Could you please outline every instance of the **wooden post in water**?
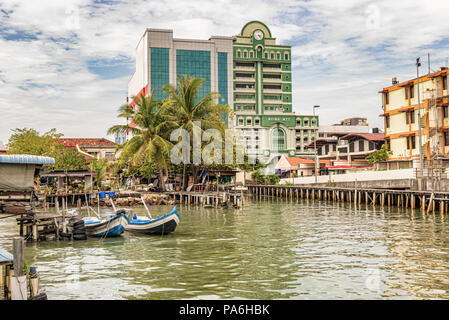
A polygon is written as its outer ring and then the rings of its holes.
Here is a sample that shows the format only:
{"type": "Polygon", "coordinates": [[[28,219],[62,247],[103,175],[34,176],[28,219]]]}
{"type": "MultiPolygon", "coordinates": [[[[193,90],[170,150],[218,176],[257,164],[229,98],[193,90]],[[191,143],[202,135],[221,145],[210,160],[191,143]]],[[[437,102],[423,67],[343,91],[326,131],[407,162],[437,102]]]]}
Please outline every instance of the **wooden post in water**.
{"type": "Polygon", "coordinates": [[[14,276],[10,278],[11,284],[11,300],[27,300],[27,291],[26,276],[24,273],[24,239],[21,237],[16,237],[13,239],[14,271],[14,276]]]}

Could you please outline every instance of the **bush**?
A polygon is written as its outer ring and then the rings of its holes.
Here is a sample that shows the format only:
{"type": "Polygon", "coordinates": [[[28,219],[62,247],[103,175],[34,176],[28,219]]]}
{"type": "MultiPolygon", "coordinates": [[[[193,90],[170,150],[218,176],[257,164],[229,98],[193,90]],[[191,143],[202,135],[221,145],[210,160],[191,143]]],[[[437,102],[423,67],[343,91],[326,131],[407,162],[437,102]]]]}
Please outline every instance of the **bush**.
{"type": "Polygon", "coordinates": [[[273,185],[277,184],[280,180],[280,179],[277,175],[273,174],[266,176],[266,180],[268,184],[273,185]]]}

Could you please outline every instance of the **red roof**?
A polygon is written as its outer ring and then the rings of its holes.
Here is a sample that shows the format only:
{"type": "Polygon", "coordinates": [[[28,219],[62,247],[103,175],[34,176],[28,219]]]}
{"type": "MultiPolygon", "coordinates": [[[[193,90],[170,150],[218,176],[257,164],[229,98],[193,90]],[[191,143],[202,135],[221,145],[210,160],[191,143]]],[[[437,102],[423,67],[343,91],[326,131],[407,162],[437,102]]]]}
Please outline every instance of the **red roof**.
{"type": "Polygon", "coordinates": [[[77,144],[81,147],[115,147],[116,143],[111,141],[104,138],[62,138],[58,139],[55,139],[59,142],[65,145],[71,147],[75,147],[77,144]]]}
{"type": "Polygon", "coordinates": [[[289,163],[291,166],[295,167],[299,165],[300,164],[314,164],[314,160],[309,159],[305,158],[297,157],[286,157],[286,159],[289,163]]]}
{"type": "MultiPolygon", "coordinates": [[[[300,164],[314,164],[316,160],[299,157],[286,157],[286,159],[292,167],[295,167],[299,165],[300,164]]],[[[326,166],[330,164],[330,160],[319,160],[320,165],[321,164],[325,164],[326,166]]]]}
{"type": "Polygon", "coordinates": [[[340,138],[341,139],[347,139],[351,137],[360,137],[367,140],[372,141],[382,141],[386,138],[385,137],[383,133],[350,133],[352,134],[348,134],[340,138]]]}

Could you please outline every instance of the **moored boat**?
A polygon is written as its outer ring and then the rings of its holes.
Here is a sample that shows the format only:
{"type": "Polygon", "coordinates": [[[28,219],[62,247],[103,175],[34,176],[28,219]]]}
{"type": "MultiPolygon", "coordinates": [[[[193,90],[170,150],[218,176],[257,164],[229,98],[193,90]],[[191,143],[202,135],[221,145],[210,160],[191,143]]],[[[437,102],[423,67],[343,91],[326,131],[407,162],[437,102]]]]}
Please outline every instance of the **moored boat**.
{"type": "Polygon", "coordinates": [[[173,232],[176,228],[180,221],[180,216],[177,210],[177,206],[174,206],[171,212],[157,218],[152,219],[147,217],[138,217],[135,215],[130,219],[128,224],[125,228],[126,231],[131,232],[146,234],[156,234],[160,235],[167,234],[173,232]]]}
{"type": "Polygon", "coordinates": [[[96,217],[91,217],[83,218],[86,231],[86,235],[92,237],[116,237],[121,235],[124,231],[127,225],[128,225],[129,219],[124,210],[122,211],[117,211],[117,213],[112,215],[105,219],[101,220],[96,217]]]}

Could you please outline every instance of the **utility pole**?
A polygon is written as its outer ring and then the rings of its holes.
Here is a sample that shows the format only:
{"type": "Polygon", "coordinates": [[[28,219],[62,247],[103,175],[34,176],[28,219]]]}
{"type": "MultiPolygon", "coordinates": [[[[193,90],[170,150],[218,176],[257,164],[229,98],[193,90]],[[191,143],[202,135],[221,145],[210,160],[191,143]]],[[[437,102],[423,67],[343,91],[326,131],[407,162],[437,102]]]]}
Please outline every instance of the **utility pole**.
{"type": "MultiPolygon", "coordinates": [[[[317,151],[316,147],[317,133],[318,129],[314,130],[314,144],[315,162],[315,183],[317,183],[317,172],[318,168],[317,161],[318,163],[317,151]]],[[[315,109],[320,107],[319,105],[315,105],[313,108],[313,114],[315,120],[315,109]]],[[[319,122],[315,121],[315,125],[317,125],[317,123],[319,122]]]]}
{"type": "Polygon", "coordinates": [[[419,144],[418,149],[419,147],[420,165],[420,175],[422,178],[423,174],[423,164],[422,145],[421,122],[421,115],[420,98],[419,79],[419,68],[421,65],[419,56],[416,60],[417,76],[417,88],[418,108],[418,123],[419,129],[418,127],[419,137],[419,144]]]}

